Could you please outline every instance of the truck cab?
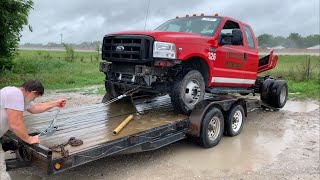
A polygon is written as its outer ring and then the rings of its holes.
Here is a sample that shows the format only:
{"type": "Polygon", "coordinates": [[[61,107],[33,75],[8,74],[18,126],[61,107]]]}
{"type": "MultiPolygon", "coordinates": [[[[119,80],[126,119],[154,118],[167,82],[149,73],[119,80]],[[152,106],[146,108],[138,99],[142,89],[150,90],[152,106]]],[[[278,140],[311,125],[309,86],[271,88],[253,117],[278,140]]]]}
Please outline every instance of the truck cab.
{"type": "Polygon", "coordinates": [[[114,33],[106,35],[103,40],[102,53],[102,58],[105,62],[100,63],[100,70],[105,73],[106,77],[105,82],[106,92],[105,101],[116,97],[128,90],[138,87],[141,92],[158,95],[169,94],[176,110],[181,113],[186,114],[190,113],[197,103],[203,100],[205,93],[225,94],[231,92],[245,94],[259,92],[259,88],[255,86],[262,83],[257,81],[258,73],[271,68],[270,63],[274,59],[272,55],[267,57],[262,63],[259,59],[257,42],[254,33],[249,25],[234,19],[217,15],[211,16],[206,16],[202,13],[199,17],[194,14],[193,16],[177,17],[164,23],[153,31],[131,31],[114,33]],[[258,67],[263,65],[267,66],[262,70],[258,67]]]}

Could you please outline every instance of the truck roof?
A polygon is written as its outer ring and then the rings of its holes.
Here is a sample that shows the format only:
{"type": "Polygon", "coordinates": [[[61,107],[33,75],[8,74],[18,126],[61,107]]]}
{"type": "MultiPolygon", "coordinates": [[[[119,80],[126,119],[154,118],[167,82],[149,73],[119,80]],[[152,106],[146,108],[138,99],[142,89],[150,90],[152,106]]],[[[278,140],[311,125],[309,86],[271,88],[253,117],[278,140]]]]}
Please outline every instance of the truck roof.
{"type": "Polygon", "coordinates": [[[226,21],[227,20],[231,20],[236,22],[250,27],[250,25],[239,20],[235,19],[231,17],[226,16],[212,15],[201,15],[199,16],[195,15],[197,16],[191,15],[193,16],[187,16],[181,17],[177,16],[176,18],[187,18],[202,17],[208,17],[217,18],[221,18],[221,19],[226,21]]]}

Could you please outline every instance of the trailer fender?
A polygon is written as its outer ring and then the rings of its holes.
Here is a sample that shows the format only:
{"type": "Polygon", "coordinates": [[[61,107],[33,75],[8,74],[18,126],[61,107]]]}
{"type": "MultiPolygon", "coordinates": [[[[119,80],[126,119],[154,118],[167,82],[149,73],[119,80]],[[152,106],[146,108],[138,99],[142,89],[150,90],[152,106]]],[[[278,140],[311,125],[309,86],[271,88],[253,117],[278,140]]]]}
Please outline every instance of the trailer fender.
{"type": "MultiPolygon", "coordinates": [[[[215,107],[219,109],[224,113],[228,111],[232,106],[232,105],[236,103],[240,103],[245,106],[245,103],[243,103],[244,100],[240,98],[240,99],[235,98],[233,99],[229,99],[220,101],[204,100],[198,103],[195,107],[191,113],[189,117],[189,122],[187,130],[187,134],[195,137],[199,137],[200,135],[202,121],[204,117],[208,110],[209,110],[213,107],[215,107]]],[[[246,107],[243,108],[246,109],[246,107]]]]}

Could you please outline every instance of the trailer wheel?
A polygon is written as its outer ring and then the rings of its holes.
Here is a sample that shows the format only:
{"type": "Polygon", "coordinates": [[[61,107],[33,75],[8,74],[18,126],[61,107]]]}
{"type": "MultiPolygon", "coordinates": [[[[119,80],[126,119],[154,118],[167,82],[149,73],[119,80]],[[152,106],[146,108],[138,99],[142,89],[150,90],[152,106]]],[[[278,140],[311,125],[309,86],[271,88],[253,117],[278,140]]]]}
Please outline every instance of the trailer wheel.
{"type": "Polygon", "coordinates": [[[239,135],[243,127],[243,125],[245,118],[245,113],[243,108],[241,105],[237,105],[231,108],[230,108],[226,115],[225,124],[225,135],[230,136],[234,136],[239,135]]]}
{"type": "Polygon", "coordinates": [[[275,108],[283,108],[285,106],[288,96],[288,88],[287,83],[283,80],[276,80],[273,84],[271,90],[271,105],[275,108]]]}
{"type": "Polygon", "coordinates": [[[183,76],[182,74],[174,83],[170,94],[172,104],[177,112],[180,113],[184,114],[188,114],[192,111],[196,104],[204,99],[205,89],[205,85],[204,80],[200,72],[196,70],[191,70],[183,76]]]}
{"type": "Polygon", "coordinates": [[[271,95],[270,97],[271,91],[271,87],[272,89],[273,83],[276,81],[273,79],[266,79],[263,83],[261,87],[261,92],[260,97],[263,102],[269,104],[271,100],[271,95]]]}
{"type": "Polygon", "coordinates": [[[207,112],[202,121],[201,131],[199,139],[200,144],[202,147],[209,148],[216,146],[220,141],[222,137],[224,129],[224,118],[222,112],[217,108],[213,108],[207,112]]]}

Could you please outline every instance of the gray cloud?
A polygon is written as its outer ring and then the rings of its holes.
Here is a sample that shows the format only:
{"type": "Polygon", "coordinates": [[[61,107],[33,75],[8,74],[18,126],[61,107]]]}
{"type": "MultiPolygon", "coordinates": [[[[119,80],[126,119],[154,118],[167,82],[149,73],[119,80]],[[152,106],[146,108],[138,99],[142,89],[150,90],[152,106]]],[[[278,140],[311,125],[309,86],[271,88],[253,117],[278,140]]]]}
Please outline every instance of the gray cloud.
{"type": "MultiPolygon", "coordinates": [[[[22,35],[21,43],[29,42],[34,43],[60,42],[60,34],[63,34],[63,38],[64,42],[73,43],[77,43],[85,41],[90,41],[101,40],[105,34],[113,32],[129,30],[142,30],[144,26],[148,0],[110,0],[106,1],[96,0],[70,0],[66,1],[62,0],[34,0],[35,5],[29,17],[29,21],[33,28],[33,32],[29,32],[26,27],[22,35]]],[[[223,0],[150,0],[150,9],[147,24],[147,29],[151,30],[167,20],[179,16],[184,16],[188,14],[198,13],[213,14],[216,12],[223,16],[229,16],[243,21],[251,25],[257,35],[264,33],[286,36],[291,32],[297,32],[304,36],[306,35],[319,33],[319,0],[310,0],[307,2],[304,0],[284,0],[280,1],[276,0],[267,0],[263,1],[251,0],[242,1],[232,0],[227,1],[223,0]]]]}

